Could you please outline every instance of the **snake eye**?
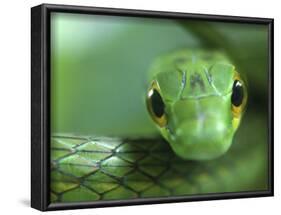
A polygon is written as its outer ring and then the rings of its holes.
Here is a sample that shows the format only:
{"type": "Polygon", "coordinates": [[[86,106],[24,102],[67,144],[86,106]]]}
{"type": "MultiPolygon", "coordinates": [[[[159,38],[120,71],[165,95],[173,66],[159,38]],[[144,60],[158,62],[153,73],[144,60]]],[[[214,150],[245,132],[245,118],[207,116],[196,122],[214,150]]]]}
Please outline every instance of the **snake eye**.
{"type": "Polygon", "coordinates": [[[148,91],[146,100],[147,108],[149,112],[150,115],[154,121],[155,122],[161,127],[165,126],[167,123],[167,121],[165,113],[165,105],[162,99],[158,85],[155,81],[153,81],[151,86],[148,91]]]}
{"type": "Polygon", "coordinates": [[[231,101],[234,106],[238,107],[242,104],[244,96],[244,91],[242,83],[238,80],[235,80],[233,84],[232,92],[231,101]]]}
{"type": "Polygon", "coordinates": [[[234,116],[238,118],[241,114],[244,111],[247,99],[247,95],[246,86],[238,74],[234,81],[232,89],[231,101],[232,105],[232,112],[234,116]]]}

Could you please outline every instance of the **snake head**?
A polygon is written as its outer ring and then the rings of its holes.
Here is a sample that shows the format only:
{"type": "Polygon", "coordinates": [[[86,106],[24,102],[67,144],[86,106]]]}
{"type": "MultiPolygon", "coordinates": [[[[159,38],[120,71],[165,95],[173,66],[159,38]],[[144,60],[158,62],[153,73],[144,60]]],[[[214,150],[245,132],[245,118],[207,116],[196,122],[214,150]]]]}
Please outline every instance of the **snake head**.
{"type": "Polygon", "coordinates": [[[154,72],[154,77],[148,90],[146,102],[148,111],[151,117],[159,129],[165,139],[169,142],[171,147],[177,155],[185,159],[200,160],[206,160],[218,157],[226,152],[230,147],[235,133],[240,123],[246,105],[247,97],[247,91],[244,82],[236,71],[234,66],[223,58],[203,60],[197,56],[194,58],[190,58],[179,65],[174,66],[174,71],[171,66],[169,70],[159,70],[161,66],[157,65],[158,72],[154,72]]]}

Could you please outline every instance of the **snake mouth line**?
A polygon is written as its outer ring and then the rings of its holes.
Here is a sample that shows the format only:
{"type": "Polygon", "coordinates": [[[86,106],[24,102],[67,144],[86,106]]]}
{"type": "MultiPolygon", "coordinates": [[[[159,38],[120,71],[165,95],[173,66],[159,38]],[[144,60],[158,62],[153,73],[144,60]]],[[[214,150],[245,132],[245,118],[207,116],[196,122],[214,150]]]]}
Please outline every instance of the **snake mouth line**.
{"type": "Polygon", "coordinates": [[[168,124],[167,124],[165,128],[166,128],[166,130],[169,134],[170,138],[174,141],[176,139],[174,131],[170,128],[168,124]]]}

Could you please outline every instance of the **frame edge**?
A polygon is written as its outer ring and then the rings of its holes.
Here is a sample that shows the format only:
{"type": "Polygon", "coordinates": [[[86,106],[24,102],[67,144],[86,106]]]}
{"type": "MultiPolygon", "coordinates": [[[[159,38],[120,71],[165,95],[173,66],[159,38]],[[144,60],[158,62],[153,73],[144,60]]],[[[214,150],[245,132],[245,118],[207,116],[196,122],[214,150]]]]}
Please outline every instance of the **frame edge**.
{"type": "Polygon", "coordinates": [[[47,179],[46,168],[47,164],[46,153],[46,116],[46,79],[45,58],[45,33],[46,35],[45,26],[45,16],[44,5],[39,5],[31,8],[31,207],[44,212],[47,208],[47,179]]]}

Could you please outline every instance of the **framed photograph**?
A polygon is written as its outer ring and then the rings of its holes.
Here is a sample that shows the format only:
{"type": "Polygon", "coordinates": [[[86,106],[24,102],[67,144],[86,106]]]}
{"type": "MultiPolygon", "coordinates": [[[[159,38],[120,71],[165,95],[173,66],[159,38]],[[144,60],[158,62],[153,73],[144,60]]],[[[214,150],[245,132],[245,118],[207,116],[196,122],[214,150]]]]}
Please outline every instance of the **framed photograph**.
{"type": "Polygon", "coordinates": [[[32,82],[31,187],[31,206],[42,211],[51,210],[142,204],[269,196],[273,196],[273,19],[148,11],[45,4],[31,8],[31,64],[32,82]]]}

